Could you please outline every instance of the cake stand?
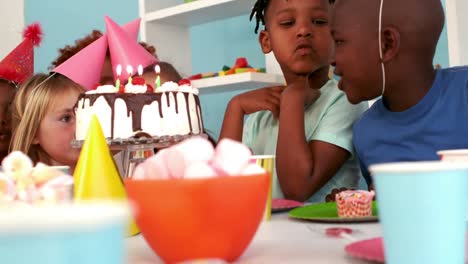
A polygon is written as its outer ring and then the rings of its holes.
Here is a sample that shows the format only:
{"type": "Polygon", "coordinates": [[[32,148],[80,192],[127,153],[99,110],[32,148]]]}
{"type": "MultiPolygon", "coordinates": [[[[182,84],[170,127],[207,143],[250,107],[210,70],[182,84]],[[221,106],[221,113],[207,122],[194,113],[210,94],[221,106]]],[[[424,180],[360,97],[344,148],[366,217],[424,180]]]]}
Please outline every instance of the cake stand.
{"type": "MultiPolygon", "coordinates": [[[[176,135],[172,136],[150,137],[143,136],[141,137],[134,137],[123,139],[106,139],[109,148],[114,155],[121,151],[122,157],[119,161],[115,160],[116,164],[120,169],[121,174],[124,179],[132,176],[136,166],[141,163],[149,157],[155,154],[157,150],[169,147],[193,136],[202,136],[208,138],[207,134],[198,134],[194,135],[176,135]]],[[[84,140],[72,140],[72,148],[80,148],[83,146],[84,140]]]]}

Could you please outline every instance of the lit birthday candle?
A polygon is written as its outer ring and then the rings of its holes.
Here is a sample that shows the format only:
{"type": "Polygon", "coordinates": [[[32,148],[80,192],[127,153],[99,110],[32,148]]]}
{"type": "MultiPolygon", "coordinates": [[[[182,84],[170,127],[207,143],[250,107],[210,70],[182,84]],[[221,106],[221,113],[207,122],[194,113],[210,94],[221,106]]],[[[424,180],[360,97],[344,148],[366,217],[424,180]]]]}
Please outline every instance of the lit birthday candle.
{"type": "Polygon", "coordinates": [[[142,76],[143,72],[143,67],[140,63],[140,65],[138,65],[137,71],[139,76],[142,76]]]}
{"type": "Polygon", "coordinates": [[[128,83],[132,84],[130,83],[132,83],[133,67],[131,65],[127,65],[126,70],[129,77],[128,78],[128,83]]]}
{"type": "Polygon", "coordinates": [[[122,65],[120,64],[119,63],[116,67],[116,73],[117,77],[116,82],[116,87],[118,91],[120,88],[120,78],[122,71],[122,65]]]}
{"type": "Polygon", "coordinates": [[[160,66],[158,65],[155,66],[155,71],[157,76],[156,77],[155,84],[156,82],[156,88],[159,88],[161,86],[160,73],[161,69],[160,71],[160,66]]]}

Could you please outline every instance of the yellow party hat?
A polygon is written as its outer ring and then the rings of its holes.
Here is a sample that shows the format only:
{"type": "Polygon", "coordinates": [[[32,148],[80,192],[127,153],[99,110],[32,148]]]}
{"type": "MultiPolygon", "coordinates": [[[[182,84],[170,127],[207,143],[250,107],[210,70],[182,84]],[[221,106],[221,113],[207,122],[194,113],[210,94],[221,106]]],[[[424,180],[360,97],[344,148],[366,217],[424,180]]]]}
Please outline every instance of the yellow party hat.
{"type": "MultiPolygon", "coordinates": [[[[91,120],[86,139],[84,142],[77,165],[74,172],[74,197],[75,201],[97,200],[104,200],[125,201],[127,198],[123,183],[113,159],[97,117],[93,116],[91,120]]],[[[129,235],[134,235],[140,232],[132,218],[128,231],[129,235]]]]}

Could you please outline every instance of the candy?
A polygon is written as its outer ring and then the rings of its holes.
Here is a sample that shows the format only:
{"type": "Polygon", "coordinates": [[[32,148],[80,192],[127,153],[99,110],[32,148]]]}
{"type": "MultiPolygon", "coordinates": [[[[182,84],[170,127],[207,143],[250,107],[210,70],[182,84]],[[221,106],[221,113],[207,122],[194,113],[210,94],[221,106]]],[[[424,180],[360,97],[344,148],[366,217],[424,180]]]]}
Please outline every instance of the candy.
{"type": "Polygon", "coordinates": [[[61,175],[63,175],[63,172],[48,166],[44,164],[39,162],[32,171],[31,176],[32,180],[37,184],[41,184],[61,175]]]}
{"type": "Polygon", "coordinates": [[[157,155],[155,155],[147,159],[144,163],[137,167],[143,166],[142,167],[142,168],[145,172],[147,171],[151,173],[146,173],[144,174],[145,178],[152,179],[166,179],[171,178],[171,174],[168,168],[167,163],[168,156],[169,152],[169,149],[163,149],[158,152],[157,155]]]}
{"type": "Polygon", "coordinates": [[[352,234],[353,230],[349,228],[328,228],[325,230],[325,234],[330,237],[340,237],[344,234],[352,234]]]}
{"type": "Polygon", "coordinates": [[[201,137],[194,137],[174,146],[174,147],[167,149],[168,152],[167,157],[167,167],[172,177],[183,177],[185,170],[191,163],[198,162],[208,162],[212,157],[214,153],[214,149],[210,142],[205,139],[201,137]]]}
{"type": "Polygon", "coordinates": [[[229,139],[222,139],[218,144],[216,150],[215,155],[212,161],[212,164],[215,168],[224,172],[228,175],[236,175],[240,174],[244,167],[248,166],[251,155],[251,151],[248,147],[233,140],[229,139]]]}
{"type": "Polygon", "coordinates": [[[191,164],[186,168],[184,174],[184,178],[190,179],[189,178],[195,179],[198,178],[209,178],[216,177],[217,175],[216,171],[208,164],[205,162],[199,162],[199,161],[191,164]]]}
{"type": "Polygon", "coordinates": [[[2,162],[4,173],[0,173],[0,202],[11,202],[25,204],[35,204],[45,202],[54,202],[71,200],[71,193],[73,182],[73,177],[66,175],[61,171],[38,162],[35,168],[32,162],[27,156],[20,152],[16,151],[11,153],[2,162]]]}
{"type": "Polygon", "coordinates": [[[240,174],[243,175],[249,175],[260,174],[265,173],[265,169],[264,169],[260,166],[257,164],[248,164],[247,166],[243,168],[240,174]]]}
{"type": "Polygon", "coordinates": [[[13,201],[15,198],[17,193],[14,181],[13,180],[2,173],[0,173],[0,201],[13,201]]]}
{"type": "Polygon", "coordinates": [[[19,151],[12,151],[2,162],[2,168],[6,175],[14,179],[24,177],[30,173],[33,168],[33,164],[29,157],[19,151]]]}
{"type": "Polygon", "coordinates": [[[143,164],[139,164],[135,169],[133,173],[132,179],[133,178],[134,179],[141,180],[145,179],[145,171],[143,167],[144,166],[143,164]]]}
{"type": "Polygon", "coordinates": [[[172,147],[161,150],[138,166],[135,170],[133,177],[134,180],[149,179],[172,179],[181,178],[192,179],[207,178],[227,176],[239,176],[265,174],[265,170],[260,166],[255,163],[249,163],[251,156],[251,152],[246,146],[239,142],[228,139],[223,139],[219,143],[215,150],[210,141],[202,137],[193,137],[172,147]]]}

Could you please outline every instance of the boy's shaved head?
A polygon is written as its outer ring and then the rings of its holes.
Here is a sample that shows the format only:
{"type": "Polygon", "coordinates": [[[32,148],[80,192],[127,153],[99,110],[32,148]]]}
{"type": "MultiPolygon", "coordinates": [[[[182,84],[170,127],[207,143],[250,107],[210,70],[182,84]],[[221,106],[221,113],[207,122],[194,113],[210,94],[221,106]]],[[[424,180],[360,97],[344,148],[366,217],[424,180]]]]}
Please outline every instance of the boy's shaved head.
{"type": "MultiPolygon", "coordinates": [[[[419,54],[423,53],[427,56],[435,53],[436,46],[444,25],[444,14],[442,5],[440,0],[384,0],[383,6],[382,23],[382,30],[386,27],[393,27],[400,33],[401,39],[401,45],[400,49],[404,52],[411,49],[411,52],[418,51],[419,54]]],[[[363,27],[360,33],[367,32],[378,38],[378,26],[379,18],[380,0],[335,0],[335,19],[344,23],[351,29],[356,26],[363,27]]]]}
{"type": "Polygon", "coordinates": [[[336,74],[342,76],[339,87],[346,92],[349,101],[353,103],[370,100],[382,95],[383,89],[383,77],[381,63],[385,64],[385,93],[392,91],[396,92],[395,88],[402,89],[409,74],[421,73],[422,68],[426,73],[431,71],[436,47],[444,25],[444,12],[440,0],[383,0],[381,33],[379,39],[379,17],[381,0],[335,0],[332,10],[331,30],[335,43],[335,56],[333,62],[336,74]],[[382,59],[379,53],[379,41],[381,43],[382,59]]]}

